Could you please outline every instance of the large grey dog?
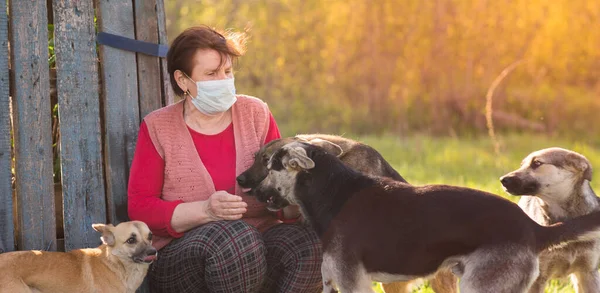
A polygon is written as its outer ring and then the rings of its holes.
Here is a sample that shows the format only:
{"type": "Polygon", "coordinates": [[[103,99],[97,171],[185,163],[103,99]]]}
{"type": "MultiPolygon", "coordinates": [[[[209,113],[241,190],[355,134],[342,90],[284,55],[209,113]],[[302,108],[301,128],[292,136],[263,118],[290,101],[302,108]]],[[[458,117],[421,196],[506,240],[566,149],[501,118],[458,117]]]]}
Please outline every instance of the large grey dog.
{"type": "Polygon", "coordinates": [[[319,146],[323,148],[330,153],[340,158],[345,164],[362,173],[372,175],[388,177],[403,182],[407,182],[383,157],[379,152],[370,146],[351,139],[336,135],[320,134],[299,134],[293,137],[288,137],[274,140],[264,145],[255,155],[255,161],[251,167],[236,178],[240,186],[245,188],[252,189],[258,186],[267,175],[267,162],[271,155],[289,142],[300,141],[319,146]]]}
{"type": "MultiPolygon", "coordinates": [[[[514,195],[523,195],[518,204],[531,218],[541,225],[547,226],[592,213],[600,210],[600,200],[589,185],[592,178],[592,167],[589,161],[582,155],[572,151],[560,148],[548,148],[531,153],[523,160],[520,168],[503,176],[500,180],[506,191],[514,195]]],[[[597,270],[600,263],[600,237],[592,240],[572,242],[564,245],[544,250],[540,255],[540,274],[529,292],[534,293],[542,293],[548,280],[556,278],[564,278],[570,275],[578,293],[600,292],[600,275],[597,270]]]]}

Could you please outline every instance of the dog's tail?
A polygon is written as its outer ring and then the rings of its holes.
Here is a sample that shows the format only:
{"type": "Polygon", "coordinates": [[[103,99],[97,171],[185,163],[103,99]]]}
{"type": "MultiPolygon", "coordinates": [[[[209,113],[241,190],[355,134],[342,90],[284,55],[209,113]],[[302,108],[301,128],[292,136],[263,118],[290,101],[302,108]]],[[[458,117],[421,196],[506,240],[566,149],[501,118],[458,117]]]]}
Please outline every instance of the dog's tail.
{"type": "Polygon", "coordinates": [[[600,240],[600,210],[592,213],[549,226],[539,226],[536,235],[538,252],[553,246],[559,246],[574,241],[585,241],[600,240]]]}

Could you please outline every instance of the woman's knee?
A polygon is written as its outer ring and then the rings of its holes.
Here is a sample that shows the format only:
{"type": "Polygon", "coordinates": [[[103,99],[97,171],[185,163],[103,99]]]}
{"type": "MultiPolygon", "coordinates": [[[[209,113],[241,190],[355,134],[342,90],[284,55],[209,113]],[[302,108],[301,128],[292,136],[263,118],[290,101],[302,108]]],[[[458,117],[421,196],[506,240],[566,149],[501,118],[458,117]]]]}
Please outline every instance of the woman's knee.
{"type": "Polygon", "coordinates": [[[264,237],[268,252],[267,255],[268,273],[263,292],[304,293],[321,292],[321,274],[322,252],[320,240],[314,231],[308,227],[299,225],[280,224],[266,232],[264,237]]]}
{"type": "Polygon", "coordinates": [[[221,221],[206,224],[186,232],[184,236],[172,242],[163,249],[163,254],[167,255],[168,259],[161,259],[165,264],[157,267],[156,274],[151,274],[152,283],[156,289],[161,281],[166,286],[175,286],[167,282],[173,282],[173,278],[165,275],[176,273],[182,281],[180,285],[193,284],[199,291],[224,292],[257,292],[264,280],[267,268],[266,261],[266,249],[260,233],[253,227],[242,221],[221,221]]]}
{"type": "Polygon", "coordinates": [[[237,257],[242,254],[260,254],[264,255],[264,243],[260,232],[252,226],[241,220],[236,221],[221,221],[211,222],[188,231],[182,240],[186,242],[190,248],[195,248],[202,245],[202,250],[195,252],[202,255],[207,256],[219,253],[227,252],[225,256],[237,257]]]}
{"type": "Polygon", "coordinates": [[[285,258],[292,258],[296,261],[303,262],[303,261],[312,262],[320,264],[322,257],[322,247],[318,235],[309,227],[303,225],[289,224],[281,224],[269,230],[265,235],[265,244],[270,253],[273,251],[278,251],[274,254],[280,254],[280,257],[285,258]]]}
{"type": "Polygon", "coordinates": [[[263,282],[267,272],[266,253],[266,249],[260,232],[253,227],[242,221],[222,221],[211,223],[212,234],[210,248],[210,255],[206,258],[205,275],[208,276],[207,283],[209,288],[213,289],[213,291],[220,291],[220,288],[244,288],[236,291],[243,292],[257,292],[263,282]]]}

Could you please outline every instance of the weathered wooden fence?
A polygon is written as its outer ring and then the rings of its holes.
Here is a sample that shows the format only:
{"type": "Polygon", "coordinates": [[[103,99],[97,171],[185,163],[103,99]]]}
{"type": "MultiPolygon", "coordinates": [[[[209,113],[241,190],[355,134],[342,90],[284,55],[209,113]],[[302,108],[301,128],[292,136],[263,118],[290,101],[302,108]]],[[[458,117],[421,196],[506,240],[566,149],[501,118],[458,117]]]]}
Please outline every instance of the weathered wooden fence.
{"type": "Polygon", "coordinates": [[[166,44],[166,32],[163,0],[17,0],[0,0],[0,249],[6,251],[35,249],[60,251],[100,245],[99,234],[92,229],[92,223],[119,223],[128,219],[126,199],[129,168],[132,160],[140,119],[149,112],[171,102],[173,97],[165,84],[168,80],[164,59],[96,44],[97,32],[106,32],[144,41],[166,44]],[[58,113],[53,113],[53,104],[58,104],[58,113]],[[54,167],[60,161],[60,169],[54,167]]]}

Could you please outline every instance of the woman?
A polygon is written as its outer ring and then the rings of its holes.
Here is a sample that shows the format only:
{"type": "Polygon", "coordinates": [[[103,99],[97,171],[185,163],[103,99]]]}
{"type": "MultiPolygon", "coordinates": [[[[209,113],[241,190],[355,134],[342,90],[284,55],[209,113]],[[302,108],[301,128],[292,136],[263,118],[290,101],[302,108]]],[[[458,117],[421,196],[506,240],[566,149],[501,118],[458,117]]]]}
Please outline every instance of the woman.
{"type": "Polygon", "coordinates": [[[130,219],[146,222],[154,234],[153,244],[159,251],[158,260],[153,263],[148,273],[151,292],[320,292],[321,283],[320,267],[321,259],[321,247],[316,234],[304,226],[280,222],[286,218],[297,216],[284,213],[280,220],[252,197],[245,195],[234,179],[253,163],[253,155],[263,144],[280,137],[277,125],[266,104],[256,98],[235,94],[232,62],[244,52],[243,34],[231,34],[226,37],[210,28],[203,26],[187,29],[174,40],[168,52],[167,60],[172,89],[184,100],[153,112],[145,117],[141,125],[129,179],[128,208],[130,219]]]}

